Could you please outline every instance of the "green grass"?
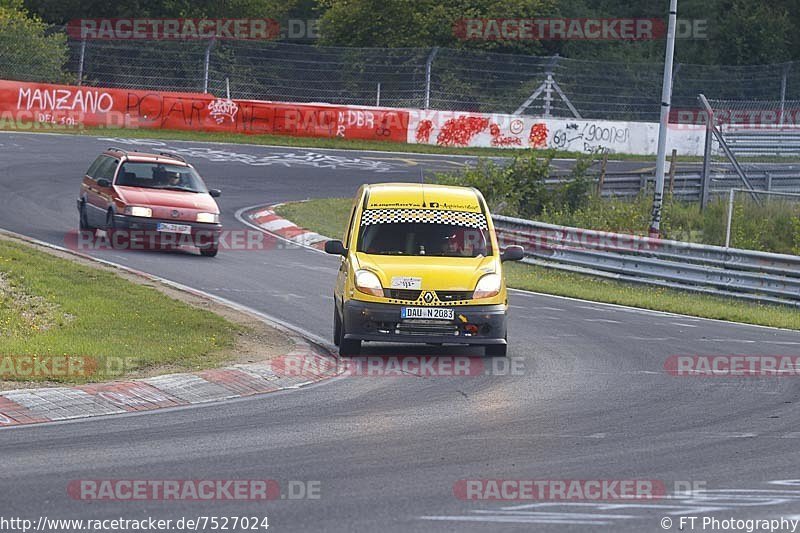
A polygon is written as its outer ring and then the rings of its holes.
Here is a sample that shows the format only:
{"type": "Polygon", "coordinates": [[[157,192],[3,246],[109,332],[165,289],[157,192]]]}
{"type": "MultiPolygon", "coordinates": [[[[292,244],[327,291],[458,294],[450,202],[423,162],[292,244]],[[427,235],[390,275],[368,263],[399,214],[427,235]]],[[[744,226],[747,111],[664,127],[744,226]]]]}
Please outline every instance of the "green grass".
{"type": "MultiPolygon", "coordinates": [[[[383,141],[354,140],[338,138],[320,138],[271,135],[261,135],[173,130],[102,128],[70,128],[55,126],[33,126],[29,128],[10,128],[0,124],[0,131],[17,131],[51,133],[61,133],[92,136],[207,142],[221,142],[243,144],[283,146],[295,148],[322,148],[344,150],[367,150],[403,153],[440,154],[491,157],[509,157],[515,154],[531,153],[531,149],[473,148],[469,147],[443,147],[434,145],[398,143],[383,141]]],[[[655,157],[629,154],[612,154],[610,159],[652,162],[655,157]]],[[[574,158],[579,154],[575,152],[558,151],[554,157],[561,158],[574,158]]],[[[679,156],[678,161],[687,162],[700,162],[702,158],[691,156],[679,156]]]]}
{"type": "Polygon", "coordinates": [[[27,245],[0,239],[0,362],[6,365],[0,379],[30,381],[46,380],[73,383],[114,379],[126,373],[140,373],[155,368],[166,366],[177,371],[206,368],[223,363],[224,352],[233,346],[235,334],[244,329],[209,311],[197,309],[167,296],[153,288],[128,281],[111,272],[86,266],[36,250],[27,245]],[[8,367],[9,362],[22,356],[35,356],[40,359],[68,357],[81,359],[88,375],[61,375],[47,379],[19,374],[16,365],[8,367]],[[124,361],[124,373],[119,366],[124,361]]]}
{"type": "MultiPolygon", "coordinates": [[[[701,317],[800,330],[800,314],[795,308],[773,305],[766,305],[672,289],[650,287],[519,263],[506,263],[507,282],[510,287],[549,294],[701,317]]],[[[275,209],[278,214],[291,220],[298,225],[327,236],[341,236],[346,224],[352,199],[326,199],[286,204],[275,209]]]]}
{"type": "Polygon", "coordinates": [[[324,236],[337,239],[342,239],[345,231],[347,222],[352,206],[353,199],[340,198],[332,199],[317,199],[304,202],[294,202],[281,205],[275,209],[276,213],[283,217],[296,223],[302,227],[316,232],[324,236]]]}

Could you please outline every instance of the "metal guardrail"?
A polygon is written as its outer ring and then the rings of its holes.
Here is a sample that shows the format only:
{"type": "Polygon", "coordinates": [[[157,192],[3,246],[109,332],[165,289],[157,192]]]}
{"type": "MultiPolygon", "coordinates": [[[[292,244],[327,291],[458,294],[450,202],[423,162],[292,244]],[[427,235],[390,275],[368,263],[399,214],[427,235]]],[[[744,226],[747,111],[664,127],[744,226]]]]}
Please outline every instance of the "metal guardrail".
{"type": "Polygon", "coordinates": [[[706,245],[554,225],[493,214],[496,231],[504,246],[518,244],[525,247],[526,255],[525,262],[538,265],[625,281],[686,290],[765,303],[775,303],[800,307],[800,256],[796,256],[706,245]]]}
{"type": "Polygon", "coordinates": [[[737,157],[782,156],[800,156],[800,132],[796,129],[777,129],[764,131],[748,130],[743,131],[731,130],[723,130],[723,134],[731,149],[737,157]]]}
{"type": "MultiPolygon", "coordinates": [[[[749,180],[756,190],[783,192],[800,192],[800,164],[791,167],[758,169],[746,169],[749,180]]],[[[655,178],[653,172],[607,172],[604,178],[601,193],[602,197],[633,197],[653,186],[655,178]]],[[[673,195],[677,198],[688,201],[699,201],[702,189],[702,173],[700,169],[696,171],[680,171],[676,172],[672,188],[673,195]]],[[[714,195],[727,193],[731,188],[741,187],[741,178],[731,169],[711,169],[709,194],[714,195]]],[[[555,185],[565,182],[569,178],[554,176],[544,182],[549,185],[555,185]]],[[[597,183],[598,177],[592,178],[597,183]]]]}

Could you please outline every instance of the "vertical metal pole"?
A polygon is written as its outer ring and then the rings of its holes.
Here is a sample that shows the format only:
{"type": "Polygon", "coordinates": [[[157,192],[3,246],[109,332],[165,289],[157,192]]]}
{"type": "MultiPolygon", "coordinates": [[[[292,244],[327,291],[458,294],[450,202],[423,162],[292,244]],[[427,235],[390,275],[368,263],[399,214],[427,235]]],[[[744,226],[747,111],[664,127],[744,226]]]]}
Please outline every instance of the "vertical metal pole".
{"type": "Polygon", "coordinates": [[[229,101],[230,99],[230,88],[229,79],[230,78],[226,77],[226,97],[229,101]]]}
{"type": "Polygon", "coordinates": [[[666,157],[667,131],[672,95],[672,72],[674,56],[677,10],[677,0],[670,0],[669,20],[662,92],[661,111],[656,168],[656,184],[653,199],[652,218],[649,235],[655,238],[659,237],[661,219],[662,215],[666,157]]]}
{"type": "Polygon", "coordinates": [[[669,176],[669,192],[671,196],[674,191],[675,176],[676,172],[677,162],[677,149],[673,149],[671,154],[669,176]]]}
{"type": "Polygon", "coordinates": [[[548,74],[545,83],[545,89],[544,104],[545,102],[544,115],[546,117],[550,117],[552,109],[552,99],[553,79],[552,74],[548,74]]]}
{"type": "Polygon", "coordinates": [[[431,74],[432,64],[439,50],[439,47],[434,47],[428,57],[426,63],[426,80],[425,97],[424,108],[429,110],[430,106],[431,80],[431,74]]]}
{"type": "Polygon", "coordinates": [[[597,196],[602,198],[602,191],[606,176],[608,159],[608,151],[604,149],[603,154],[603,158],[601,164],[601,169],[597,187],[597,196]]]}
{"type": "Polygon", "coordinates": [[[378,82],[377,87],[376,106],[377,107],[381,106],[380,105],[381,91],[381,84],[382,83],[378,82]]]}
{"type": "Polygon", "coordinates": [[[85,55],[86,43],[86,39],[84,35],[81,40],[80,55],[78,68],[77,79],[77,85],[80,86],[82,85],[82,81],[84,68],[85,55]]]}
{"type": "Polygon", "coordinates": [[[700,204],[700,210],[703,211],[707,205],[709,197],[710,177],[710,165],[712,153],[713,135],[713,125],[714,117],[712,113],[709,113],[707,117],[706,134],[705,138],[704,155],[701,179],[700,204]]]}
{"type": "Polygon", "coordinates": [[[788,65],[784,65],[781,84],[780,114],[779,123],[782,127],[784,123],[784,119],[785,103],[787,86],[788,70],[788,65]]]}
{"type": "Polygon", "coordinates": [[[214,38],[212,37],[209,41],[205,51],[204,62],[204,70],[203,89],[203,93],[208,93],[209,76],[210,58],[210,52],[214,44],[214,38]]]}
{"type": "Polygon", "coordinates": [[[726,235],[725,246],[726,248],[730,247],[732,218],[733,214],[735,191],[736,191],[733,187],[729,192],[729,198],[727,218],[726,235]]]}

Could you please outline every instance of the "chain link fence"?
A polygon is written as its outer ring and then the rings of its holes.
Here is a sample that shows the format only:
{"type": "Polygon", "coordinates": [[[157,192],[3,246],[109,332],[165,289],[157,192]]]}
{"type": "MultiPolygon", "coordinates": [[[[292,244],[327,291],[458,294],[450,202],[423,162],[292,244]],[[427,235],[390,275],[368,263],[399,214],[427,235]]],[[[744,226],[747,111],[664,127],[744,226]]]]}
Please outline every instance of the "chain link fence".
{"type": "MultiPolygon", "coordinates": [[[[67,81],[84,85],[169,91],[196,91],[224,95],[229,87],[232,98],[356,105],[372,105],[581,118],[650,121],[659,120],[663,64],[609,62],[491,53],[473,50],[414,48],[387,49],[328,47],[269,41],[152,41],[70,40],[65,76],[60,80],[48,79],[28,69],[10,70],[15,79],[30,81],[67,81]]],[[[675,70],[673,108],[698,109],[697,94],[703,92],[711,98],[735,100],[775,100],[800,99],[800,63],[753,66],[713,66],[678,63],[675,70]]]]}

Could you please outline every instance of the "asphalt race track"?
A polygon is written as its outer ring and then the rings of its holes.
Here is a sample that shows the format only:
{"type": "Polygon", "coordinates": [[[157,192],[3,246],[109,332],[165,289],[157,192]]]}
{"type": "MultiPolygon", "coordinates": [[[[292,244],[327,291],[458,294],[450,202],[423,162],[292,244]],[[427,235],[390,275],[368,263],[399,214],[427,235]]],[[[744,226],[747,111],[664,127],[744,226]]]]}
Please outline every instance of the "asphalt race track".
{"type": "MultiPolygon", "coordinates": [[[[718,518],[767,519],[800,515],[800,455],[800,387],[794,378],[693,378],[669,376],[662,367],[671,354],[800,354],[800,334],[783,331],[654,313],[514,291],[511,295],[510,357],[525,360],[522,375],[433,378],[343,378],[301,390],[191,408],[0,430],[0,515],[33,518],[172,518],[204,516],[269,516],[270,531],[662,531],[661,518],[670,517],[677,532],[679,516],[712,515],[718,518]],[[266,502],[76,501],[66,493],[69,481],[84,479],[262,479],[318,481],[321,498],[266,502]],[[671,493],[675,482],[693,482],[702,490],[693,496],[666,497],[657,501],[567,502],[464,501],[454,496],[454,483],[466,479],[615,480],[662,480],[671,493]]],[[[419,179],[419,171],[456,169],[465,159],[403,154],[364,153],[175,142],[163,142],[149,149],[178,150],[194,163],[210,187],[222,189],[223,221],[229,229],[245,228],[233,215],[243,207],[313,197],[351,196],[360,183],[419,179]]],[[[278,318],[327,339],[331,332],[331,293],[338,259],[303,248],[272,247],[258,251],[222,250],[215,260],[189,253],[97,251],[95,255],[218,295],[278,318]]],[[[0,227],[62,246],[79,221],[75,204],[80,177],[100,150],[123,142],[86,137],[0,133],[0,227]]],[[[468,349],[400,348],[401,353],[478,354],[468,349]]],[[[366,345],[366,354],[394,354],[391,348],[366,345]]]]}

